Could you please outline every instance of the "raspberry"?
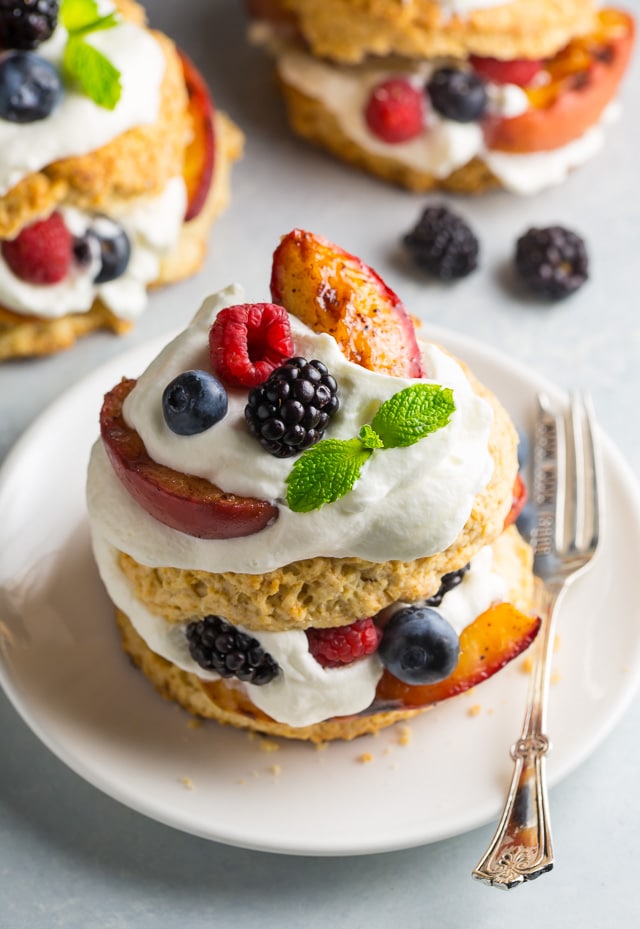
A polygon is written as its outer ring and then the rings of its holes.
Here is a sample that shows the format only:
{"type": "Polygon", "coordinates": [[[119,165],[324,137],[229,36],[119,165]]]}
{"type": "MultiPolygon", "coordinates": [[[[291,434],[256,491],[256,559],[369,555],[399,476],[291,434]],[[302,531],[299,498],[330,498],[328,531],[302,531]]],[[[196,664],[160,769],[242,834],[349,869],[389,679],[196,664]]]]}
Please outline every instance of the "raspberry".
{"type": "Polygon", "coordinates": [[[476,72],[486,79],[499,84],[513,84],[523,87],[528,86],[542,69],[542,64],[541,60],[519,59],[508,61],[488,57],[470,56],[470,63],[476,72]]]}
{"type": "Polygon", "coordinates": [[[368,126],[372,133],[388,143],[393,144],[405,142],[419,135],[424,130],[424,112],[426,100],[423,93],[404,78],[392,78],[379,83],[372,91],[365,109],[365,118],[368,126]]]}
{"type": "Polygon", "coordinates": [[[66,277],[71,263],[73,247],[72,237],[60,213],[54,213],[45,220],[37,222],[23,229],[15,239],[2,241],[2,256],[16,277],[31,284],[42,285],[54,284],[66,277]]]}
{"type": "Polygon", "coordinates": [[[517,240],[515,259],[516,269],[524,284],[538,295],[552,299],[564,298],[576,291],[588,279],[588,258],[584,241],[579,235],[561,226],[551,226],[544,228],[531,228],[517,240]]]}
{"type": "Polygon", "coordinates": [[[308,361],[304,358],[296,357],[274,371],[264,384],[250,391],[244,414],[250,431],[267,451],[279,458],[290,457],[318,442],[322,438],[331,418],[339,408],[337,383],[323,363],[317,360],[308,361]]]}
{"type": "Polygon", "coordinates": [[[228,386],[243,387],[255,387],[263,383],[276,368],[293,355],[294,349],[287,312],[284,308],[274,304],[263,303],[238,305],[225,308],[219,313],[210,330],[209,343],[212,368],[228,386]]]}
{"type": "Polygon", "coordinates": [[[349,625],[331,628],[310,628],[306,630],[310,653],[322,667],[338,667],[352,662],[373,653],[377,650],[381,636],[381,632],[375,625],[371,618],[363,618],[349,625]]]}
{"type": "Polygon", "coordinates": [[[464,220],[443,206],[433,206],[425,209],[415,227],[404,237],[403,241],[415,263],[420,267],[442,280],[451,280],[464,277],[476,268],[479,249],[478,239],[464,220]]]}
{"type": "Polygon", "coordinates": [[[0,46],[5,49],[17,49],[30,50],[35,48],[50,37],[56,26],[58,18],[59,4],[58,0],[0,0],[0,46]]]}
{"type": "Polygon", "coordinates": [[[214,671],[224,678],[235,677],[244,682],[260,686],[269,683],[279,674],[280,668],[272,656],[263,649],[257,639],[235,627],[219,616],[210,615],[201,620],[189,623],[185,630],[191,656],[196,663],[205,669],[214,671]]]}

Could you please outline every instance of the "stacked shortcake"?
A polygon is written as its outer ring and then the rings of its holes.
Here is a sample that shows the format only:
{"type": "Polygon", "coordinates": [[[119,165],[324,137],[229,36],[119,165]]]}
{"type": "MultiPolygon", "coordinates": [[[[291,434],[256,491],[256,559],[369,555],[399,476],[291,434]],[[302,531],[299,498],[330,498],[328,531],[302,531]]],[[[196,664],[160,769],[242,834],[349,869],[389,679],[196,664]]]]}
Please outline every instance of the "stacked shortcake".
{"type": "Polygon", "coordinates": [[[206,86],[192,63],[163,34],[146,29],[142,7],[130,0],[17,0],[0,4],[0,240],[0,359],[46,354],[68,347],[80,336],[99,327],[124,333],[146,306],[148,287],[195,273],[204,258],[210,225],[228,200],[230,167],[242,149],[242,134],[224,114],[215,111],[206,86]]]}
{"type": "Polygon", "coordinates": [[[586,0],[292,0],[249,0],[253,38],[272,50],[292,127],[298,134],[343,159],[392,182],[420,192],[438,187],[460,192],[479,192],[497,185],[527,195],[559,183],[601,148],[604,126],[617,114],[616,94],[633,46],[634,23],[627,13],[586,0]]]}
{"type": "Polygon", "coordinates": [[[207,298],[189,327],[168,345],[137,380],[124,379],[105,396],[88,475],[88,503],[95,558],[117,612],[124,648],[160,691],[196,715],[264,733],[309,740],[349,739],[409,717],[486,679],[523,651],[535,637],[540,622],[532,613],[531,552],[513,525],[523,499],[516,452],[517,435],[503,406],[460,361],[432,342],[417,339],[414,324],[397,295],[362,261],[314,233],[297,229],[284,236],[274,253],[269,302],[249,302],[236,284],[207,298]]]}

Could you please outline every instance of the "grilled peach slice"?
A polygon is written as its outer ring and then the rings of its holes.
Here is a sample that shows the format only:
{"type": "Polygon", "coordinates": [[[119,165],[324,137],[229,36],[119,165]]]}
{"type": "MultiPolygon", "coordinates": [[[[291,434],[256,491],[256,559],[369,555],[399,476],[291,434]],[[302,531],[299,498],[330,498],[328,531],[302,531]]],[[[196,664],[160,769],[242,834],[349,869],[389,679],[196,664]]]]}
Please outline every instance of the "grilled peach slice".
{"type": "Polygon", "coordinates": [[[277,518],[278,508],[267,501],[228,494],[202,478],[184,474],[157,463],[150,458],[138,433],[127,425],[122,414],[122,404],[135,385],[135,380],[124,379],[105,396],[100,416],[101,435],[109,458],[117,476],[135,500],[152,516],[160,522],[189,535],[206,539],[226,539],[250,535],[263,529],[277,518]]]}
{"type": "Polygon", "coordinates": [[[283,237],[273,256],[271,283],[272,298],[316,332],[326,332],[333,336],[348,359],[366,368],[397,376],[418,377],[422,375],[420,356],[413,323],[401,301],[376,273],[359,259],[320,236],[298,229],[283,237]]]}
{"type": "Polygon", "coordinates": [[[187,189],[187,207],[184,219],[186,223],[199,215],[206,201],[212,182],[215,158],[214,106],[205,81],[190,59],[180,49],[178,53],[181,61],[188,98],[188,110],[192,125],[193,134],[185,153],[182,173],[187,189]]]}
{"type": "Polygon", "coordinates": [[[522,652],[533,642],[540,625],[539,617],[522,613],[510,604],[501,602],[492,606],[465,628],[460,637],[460,656],[456,668],[448,678],[433,684],[423,685],[410,685],[400,681],[385,671],[378,686],[376,699],[395,702],[407,707],[421,707],[439,702],[463,692],[489,678],[522,652]]]}
{"type": "Polygon", "coordinates": [[[484,136],[488,147],[493,150],[518,153],[554,150],[578,138],[595,125],[606,107],[614,97],[628,65],[634,42],[634,23],[632,17],[621,11],[606,8],[599,11],[597,28],[593,33],[576,38],[564,49],[544,65],[545,80],[526,89],[531,105],[525,113],[514,117],[490,117],[485,121],[484,136]]]}

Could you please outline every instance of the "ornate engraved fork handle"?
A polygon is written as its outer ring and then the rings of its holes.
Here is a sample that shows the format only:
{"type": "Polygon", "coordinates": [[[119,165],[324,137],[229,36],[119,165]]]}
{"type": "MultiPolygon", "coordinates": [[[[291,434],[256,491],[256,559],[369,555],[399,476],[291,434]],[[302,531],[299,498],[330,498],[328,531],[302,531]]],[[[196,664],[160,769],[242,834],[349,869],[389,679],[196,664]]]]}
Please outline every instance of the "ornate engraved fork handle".
{"type": "Polygon", "coordinates": [[[508,889],[535,878],[552,869],[554,863],[548,807],[545,768],[546,756],[551,745],[545,733],[546,723],[546,708],[551,658],[553,648],[555,607],[563,589],[550,590],[540,585],[537,592],[537,603],[542,622],[534,654],[534,663],[527,706],[520,739],[512,746],[511,753],[514,763],[514,770],[510,787],[500,821],[492,841],[483,857],[472,872],[474,878],[503,889],[508,889]]]}

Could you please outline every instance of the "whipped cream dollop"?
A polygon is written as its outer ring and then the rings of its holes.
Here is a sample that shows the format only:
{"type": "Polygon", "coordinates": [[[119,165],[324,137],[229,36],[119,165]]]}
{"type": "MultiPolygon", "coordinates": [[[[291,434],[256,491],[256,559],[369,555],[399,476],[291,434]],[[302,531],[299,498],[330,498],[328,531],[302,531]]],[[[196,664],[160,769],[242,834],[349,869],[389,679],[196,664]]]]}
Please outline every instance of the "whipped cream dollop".
{"type": "MultiPolygon", "coordinates": [[[[162,414],[162,391],[179,373],[192,369],[210,370],[208,334],[217,313],[226,306],[245,303],[244,291],[235,284],[207,299],[190,326],[162,351],[140,378],[124,403],[123,412],[128,425],[139,433],[151,458],[169,468],[204,478],[227,492],[276,502],[280,516],[265,529],[240,539],[202,540],[165,526],[149,515],[120,482],[112,468],[101,440],[94,445],[89,468],[88,503],[92,524],[113,545],[149,566],[168,566],[213,572],[264,573],[295,561],[322,555],[337,557],[357,556],[370,561],[411,560],[445,550],[456,538],[469,517],[475,497],[486,485],[494,467],[487,445],[493,416],[491,406],[475,393],[459,363],[433,344],[422,343],[424,381],[452,388],[455,410],[448,424],[409,447],[373,452],[352,490],[340,499],[308,513],[293,512],[286,505],[286,482],[293,460],[273,457],[249,433],[244,416],[248,390],[228,389],[228,414],[208,430],[193,436],[178,436],[169,429],[162,414]]],[[[314,332],[293,316],[290,321],[296,355],[323,361],[338,382],[341,404],[325,437],[350,440],[370,421],[380,404],[417,380],[372,372],[347,360],[332,336],[314,332]]]]}
{"type": "MultiPolygon", "coordinates": [[[[122,21],[112,28],[90,34],[86,40],[103,54],[120,71],[121,97],[115,109],[109,110],[96,104],[78,88],[65,81],[61,101],[47,118],[27,124],[20,124],[0,119],[0,197],[26,176],[62,158],[85,155],[103,146],[124,132],[137,126],[156,122],[160,105],[160,92],[165,70],[165,58],[160,46],[148,31],[130,22],[122,21]]],[[[62,73],[62,59],[67,37],[67,31],[59,23],[50,39],[38,47],[37,54],[48,60],[62,73]]],[[[117,9],[112,3],[102,2],[100,6],[101,16],[117,9]]]]}
{"type": "MultiPolygon", "coordinates": [[[[390,145],[374,136],[366,125],[365,108],[372,89],[382,80],[402,76],[423,88],[436,65],[429,62],[403,62],[401,68],[393,71],[373,63],[349,68],[322,61],[302,51],[282,48],[278,54],[277,67],[284,81],[312,99],[319,100],[336,119],[345,135],[366,151],[395,161],[415,170],[430,173],[441,180],[479,156],[505,188],[517,194],[533,194],[564,181],[571,171],[586,162],[601,149],[604,139],[603,126],[612,119],[613,109],[582,136],[568,144],[549,151],[521,154],[493,151],[486,147],[481,125],[477,122],[462,123],[447,119],[431,109],[427,113],[426,132],[406,142],[390,145]]],[[[514,84],[498,85],[488,81],[489,113],[513,119],[530,107],[526,93],[514,84]]]]}
{"type": "MultiPolygon", "coordinates": [[[[170,180],[160,195],[152,198],[139,198],[132,204],[124,204],[110,212],[110,216],[120,224],[128,236],[131,248],[131,255],[125,272],[112,281],[97,284],[93,281],[100,269],[98,259],[83,266],[73,263],[67,276],[57,284],[35,285],[23,280],[15,275],[0,253],[0,305],[19,313],[32,314],[49,319],[89,310],[96,297],[100,298],[117,317],[127,320],[135,319],[144,311],[148,302],[147,286],[158,277],[163,257],[172,252],[178,244],[187,202],[186,186],[181,176],[170,180]]],[[[90,226],[101,221],[94,215],[68,206],[59,209],[66,226],[75,237],[82,238],[90,226]]]]}
{"type": "MultiPolygon", "coordinates": [[[[263,686],[235,683],[244,690],[256,706],[276,721],[297,727],[311,725],[333,717],[359,713],[371,706],[383,669],[380,659],[374,654],[338,668],[324,668],[310,654],[306,633],[301,630],[271,633],[242,629],[258,640],[260,644],[277,662],[281,671],[274,680],[263,686]]],[[[180,668],[205,680],[217,680],[220,676],[199,666],[190,656],[185,623],[170,623],[152,613],[135,596],[128,580],[118,566],[117,551],[99,534],[94,533],[93,547],[100,574],[112,600],[128,617],[133,626],[151,650],[180,668]]],[[[492,568],[493,554],[489,546],[476,553],[460,584],[444,596],[438,611],[453,627],[458,634],[493,603],[505,599],[506,583],[492,568]]]]}

